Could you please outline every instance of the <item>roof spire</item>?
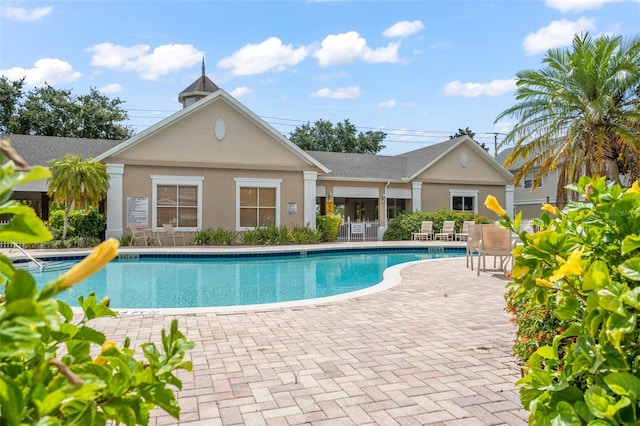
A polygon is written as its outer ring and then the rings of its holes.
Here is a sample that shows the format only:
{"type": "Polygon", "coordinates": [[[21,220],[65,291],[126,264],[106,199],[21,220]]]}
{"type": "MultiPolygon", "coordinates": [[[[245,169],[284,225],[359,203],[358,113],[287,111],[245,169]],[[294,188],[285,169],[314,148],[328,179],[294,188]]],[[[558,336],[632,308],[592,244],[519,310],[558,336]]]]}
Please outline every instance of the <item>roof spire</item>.
{"type": "Polygon", "coordinates": [[[205,74],[205,65],[204,56],[202,59],[202,75],[204,78],[205,74]]]}

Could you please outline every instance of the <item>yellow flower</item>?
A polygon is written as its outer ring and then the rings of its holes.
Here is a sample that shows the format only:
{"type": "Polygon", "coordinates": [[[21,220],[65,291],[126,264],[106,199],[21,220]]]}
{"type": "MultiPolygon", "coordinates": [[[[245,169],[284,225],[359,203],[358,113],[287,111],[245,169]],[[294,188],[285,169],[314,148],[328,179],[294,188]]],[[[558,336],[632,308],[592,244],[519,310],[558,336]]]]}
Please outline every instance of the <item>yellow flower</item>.
{"type": "Polygon", "coordinates": [[[549,204],[544,204],[541,208],[541,210],[545,211],[551,214],[556,215],[558,214],[557,208],[549,204]]]}
{"type": "Polygon", "coordinates": [[[501,206],[495,197],[491,195],[489,195],[486,199],[484,205],[489,209],[498,215],[502,217],[506,217],[506,212],[501,206]]]}
{"type": "Polygon", "coordinates": [[[640,194],[640,180],[638,180],[634,182],[632,186],[625,191],[625,193],[636,194],[640,194]]]}
{"type": "MultiPolygon", "coordinates": [[[[116,347],[117,349],[117,343],[113,341],[109,340],[106,340],[103,344],[101,350],[101,354],[105,352],[108,349],[116,347]]],[[[99,355],[94,359],[94,363],[95,363],[102,366],[106,364],[107,361],[108,360],[101,355],[99,355]]]]}
{"type": "Polygon", "coordinates": [[[539,278],[536,278],[536,283],[538,286],[551,288],[552,286],[553,288],[553,283],[548,280],[539,278]]]}
{"type": "Polygon", "coordinates": [[[581,258],[583,249],[578,250],[576,249],[571,253],[566,261],[561,262],[561,266],[556,270],[550,278],[551,281],[556,281],[565,277],[569,275],[579,275],[583,274],[583,269],[581,265],[581,258]]]}
{"type": "Polygon", "coordinates": [[[115,238],[110,238],[94,248],[94,250],[84,259],[60,277],[60,289],[66,289],[84,280],[101,269],[110,261],[117,256],[117,250],[119,243],[115,238]]]}

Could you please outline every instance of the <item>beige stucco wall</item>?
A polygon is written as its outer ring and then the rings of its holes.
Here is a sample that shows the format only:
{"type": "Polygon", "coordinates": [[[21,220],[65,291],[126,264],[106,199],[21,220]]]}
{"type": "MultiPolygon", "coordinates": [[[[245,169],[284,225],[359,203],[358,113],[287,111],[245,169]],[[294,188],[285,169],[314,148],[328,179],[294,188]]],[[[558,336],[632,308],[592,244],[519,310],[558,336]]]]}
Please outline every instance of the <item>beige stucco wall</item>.
{"type": "Polygon", "coordinates": [[[461,144],[454,149],[443,158],[419,175],[415,180],[418,181],[434,183],[472,183],[480,185],[491,184],[495,184],[504,185],[510,183],[508,179],[495,168],[487,162],[487,158],[483,158],[480,154],[465,144],[461,144]]]}
{"type": "Polygon", "coordinates": [[[223,100],[218,100],[177,120],[161,130],[123,152],[110,158],[107,162],[130,164],[179,165],[195,167],[237,168],[283,170],[318,170],[305,160],[223,100]],[[224,119],[226,132],[222,141],[217,140],[213,130],[217,119],[224,119]]]}
{"type": "Polygon", "coordinates": [[[236,230],[236,178],[282,179],[280,205],[281,220],[280,224],[289,228],[296,226],[303,226],[303,177],[301,172],[279,172],[269,171],[164,167],[158,167],[130,165],[125,166],[123,198],[124,198],[122,217],[126,220],[126,198],[131,197],[147,197],[149,201],[149,220],[152,221],[152,175],[161,176],[204,176],[202,187],[203,198],[202,203],[202,229],[222,227],[227,230],[236,230]],[[295,202],[297,206],[297,213],[293,215],[287,213],[287,206],[288,202],[295,202]]]}
{"type": "Polygon", "coordinates": [[[502,206],[506,206],[505,190],[504,186],[492,185],[459,184],[437,183],[423,183],[421,192],[422,202],[422,211],[434,211],[442,208],[451,209],[451,201],[450,190],[471,191],[478,191],[477,200],[478,214],[497,220],[499,218],[484,206],[484,202],[488,195],[493,195],[499,201],[502,206]]]}

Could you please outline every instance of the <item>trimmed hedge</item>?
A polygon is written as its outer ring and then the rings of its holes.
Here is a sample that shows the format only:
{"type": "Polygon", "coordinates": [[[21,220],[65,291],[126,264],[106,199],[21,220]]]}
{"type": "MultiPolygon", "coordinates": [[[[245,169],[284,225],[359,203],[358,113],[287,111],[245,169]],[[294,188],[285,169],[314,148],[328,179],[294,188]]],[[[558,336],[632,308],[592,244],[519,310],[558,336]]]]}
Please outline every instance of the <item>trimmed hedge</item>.
{"type": "Polygon", "coordinates": [[[322,241],[327,242],[333,242],[338,240],[340,228],[341,221],[341,217],[337,215],[325,215],[321,216],[317,216],[316,220],[317,224],[317,228],[321,235],[322,241]]]}
{"type": "Polygon", "coordinates": [[[434,231],[436,232],[442,229],[443,222],[447,220],[454,220],[456,230],[461,228],[464,220],[473,220],[477,223],[493,223],[490,219],[485,216],[477,215],[471,212],[458,212],[447,209],[441,209],[434,212],[426,212],[404,213],[397,217],[391,220],[383,237],[383,241],[392,241],[411,240],[411,234],[420,230],[422,221],[432,221],[434,231]]]}

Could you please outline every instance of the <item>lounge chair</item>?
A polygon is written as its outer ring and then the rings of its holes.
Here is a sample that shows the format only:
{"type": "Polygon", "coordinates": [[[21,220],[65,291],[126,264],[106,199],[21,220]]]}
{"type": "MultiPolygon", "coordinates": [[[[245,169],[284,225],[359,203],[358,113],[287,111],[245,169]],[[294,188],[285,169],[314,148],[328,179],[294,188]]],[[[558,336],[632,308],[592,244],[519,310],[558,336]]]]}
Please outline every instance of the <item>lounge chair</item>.
{"type": "Polygon", "coordinates": [[[455,221],[444,221],[441,231],[435,234],[435,240],[443,240],[450,241],[454,239],[455,231],[455,221]]]}
{"type": "Polygon", "coordinates": [[[137,241],[142,241],[144,246],[147,246],[148,243],[147,234],[142,228],[138,228],[131,224],[129,224],[129,229],[131,230],[132,236],[131,240],[129,242],[129,246],[136,245],[137,241]]]}
{"type": "Polygon", "coordinates": [[[176,239],[182,239],[182,245],[186,245],[184,232],[180,231],[176,231],[172,224],[163,224],[164,234],[165,239],[167,238],[171,238],[173,242],[173,246],[177,246],[176,239]]]}
{"type": "Polygon", "coordinates": [[[462,227],[461,228],[459,232],[455,234],[455,240],[458,241],[467,241],[467,240],[469,236],[469,226],[475,224],[475,221],[463,221],[462,227]]]}
{"type": "Polygon", "coordinates": [[[478,251],[479,245],[479,241],[481,238],[481,228],[483,225],[474,223],[468,226],[468,235],[466,249],[466,267],[469,268],[470,266],[472,271],[474,269],[473,262],[473,257],[478,251]]]}
{"type": "Polygon", "coordinates": [[[483,266],[483,270],[486,271],[486,256],[494,256],[494,269],[496,264],[496,259],[499,258],[500,260],[499,270],[505,270],[509,260],[513,260],[512,251],[515,245],[515,241],[512,237],[511,230],[495,225],[481,225],[481,236],[478,242],[478,261],[477,276],[480,272],[481,260],[483,266]]]}
{"type": "Polygon", "coordinates": [[[433,221],[422,221],[421,227],[419,232],[412,233],[412,240],[433,240],[433,221]]]}

